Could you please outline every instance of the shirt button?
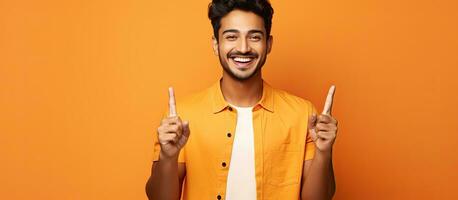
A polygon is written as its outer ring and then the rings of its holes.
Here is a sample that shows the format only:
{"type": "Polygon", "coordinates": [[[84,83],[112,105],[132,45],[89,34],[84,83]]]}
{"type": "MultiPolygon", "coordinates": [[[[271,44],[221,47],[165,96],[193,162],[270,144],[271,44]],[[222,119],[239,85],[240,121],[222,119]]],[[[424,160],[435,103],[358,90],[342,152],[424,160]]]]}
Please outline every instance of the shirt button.
{"type": "Polygon", "coordinates": [[[231,133],[229,131],[227,134],[227,137],[231,137],[231,133]]]}
{"type": "Polygon", "coordinates": [[[221,195],[217,195],[217,199],[220,200],[221,199],[221,195]]]}
{"type": "Polygon", "coordinates": [[[226,162],[222,162],[222,166],[225,167],[226,167],[226,162]]]}

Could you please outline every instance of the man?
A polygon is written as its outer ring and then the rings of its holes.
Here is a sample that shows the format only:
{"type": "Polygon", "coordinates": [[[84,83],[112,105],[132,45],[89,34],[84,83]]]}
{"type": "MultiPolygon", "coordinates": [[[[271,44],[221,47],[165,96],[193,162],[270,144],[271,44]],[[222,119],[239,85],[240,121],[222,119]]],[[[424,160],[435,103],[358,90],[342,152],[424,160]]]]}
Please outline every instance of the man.
{"type": "Polygon", "coordinates": [[[146,193],[150,199],[173,200],[183,199],[188,200],[224,199],[237,200],[272,199],[290,200],[305,199],[330,199],[334,196],[335,186],[332,162],[332,147],[336,137],[337,122],[330,114],[335,86],[331,87],[327,97],[323,113],[317,117],[315,108],[309,101],[272,87],[262,79],[261,70],[272,47],[273,39],[270,33],[273,10],[268,0],[214,0],[209,6],[209,16],[214,30],[213,43],[214,53],[218,56],[223,69],[223,77],[209,88],[175,103],[173,89],[169,88],[169,109],[156,132],[152,171],[146,186],[146,193]]]}

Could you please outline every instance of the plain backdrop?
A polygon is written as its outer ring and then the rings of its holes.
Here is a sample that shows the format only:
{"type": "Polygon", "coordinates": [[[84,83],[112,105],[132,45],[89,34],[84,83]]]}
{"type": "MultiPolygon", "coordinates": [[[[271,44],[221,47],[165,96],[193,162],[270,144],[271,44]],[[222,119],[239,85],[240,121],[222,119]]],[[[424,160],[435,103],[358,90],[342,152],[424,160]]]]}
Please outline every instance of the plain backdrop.
{"type": "MultiPolygon", "coordinates": [[[[40,1],[0,0],[0,199],[86,200],[145,199],[144,186],[150,172],[152,153],[152,134],[159,124],[161,113],[167,108],[167,86],[174,86],[177,99],[210,86],[221,76],[221,67],[211,48],[212,29],[207,16],[208,0],[181,1],[131,0],[81,0],[77,1],[47,0],[40,1]]],[[[334,162],[337,185],[336,200],[401,199],[457,199],[458,96],[458,2],[453,0],[434,1],[430,0],[364,0],[334,1],[272,0],[275,11],[272,32],[274,39],[273,49],[263,69],[264,78],[273,86],[310,100],[321,111],[330,84],[337,85],[332,114],[339,120],[339,130],[334,149],[334,162]]]]}

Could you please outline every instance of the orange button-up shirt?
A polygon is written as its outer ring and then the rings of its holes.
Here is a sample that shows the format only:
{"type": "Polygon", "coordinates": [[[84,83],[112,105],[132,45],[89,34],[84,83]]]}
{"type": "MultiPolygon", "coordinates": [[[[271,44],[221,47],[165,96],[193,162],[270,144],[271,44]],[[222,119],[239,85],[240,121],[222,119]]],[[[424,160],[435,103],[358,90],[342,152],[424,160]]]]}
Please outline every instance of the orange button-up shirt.
{"type": "MultiPolygon", "coordinates": [[[[308,101],[278,89],[273,88],[263,80],[263,91],[261,99],[253,108],[254,149],[255,155],[255,168],[257,199],[268,200],[266,199],[295,200],[300,199],[301,179],[304,160],[312,159],[314,155],[314,143],[308,135],[307,127],[309,115],[316,112],[315,107],[308,101]]],[[[226,186],[229,167],[231,166],[231,156],[235,132],[237,116],[237,110],[232,108],[225,100],[221,90],[220,81],[216,81],[211,87],[182,99],[177,99],[177,112],[181,119],[189,121],[191,133],[186,145],[180,152],[178,162],[186,164],[186,174],[182,194],[182,200],[190,200],[225,199],[226,186]]],[[[160,152],[160,147],[155,134],[153,161],[158,161],[160,152]]]]}

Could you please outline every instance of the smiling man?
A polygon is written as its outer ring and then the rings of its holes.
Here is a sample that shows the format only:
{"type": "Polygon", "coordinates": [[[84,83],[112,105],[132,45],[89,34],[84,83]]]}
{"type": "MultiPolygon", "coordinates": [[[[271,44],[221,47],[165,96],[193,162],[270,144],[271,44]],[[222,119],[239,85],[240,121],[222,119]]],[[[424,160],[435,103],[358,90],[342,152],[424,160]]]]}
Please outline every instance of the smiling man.
{"type": "Polygon", "coordinates": [[[177,200],[181,198],[185,200],[221,199],[234,200],[276,199],[285,200],[310,199],[332,199],[335,191],[335,185],[332,162],[332,148],[337,134],[337,120],[331,116],[332,101],[335,87],[330,88],[322,114],[317,116],[315,107],[308,101],[271,86],[262,78],[262,68],[272,47],[273,38],[270,34],[273,12],[271,5],[267,0],[214,0],[209,6],[208,14],[214,31],[212,40],[214,52],[218,57],[223,69],[222,77],[209,88],[175,102],[173,89],[169,87],[169,110],[165,114],[155,136],[152,171],[146,186],[146,193],[150,199],[177,200]]]}

